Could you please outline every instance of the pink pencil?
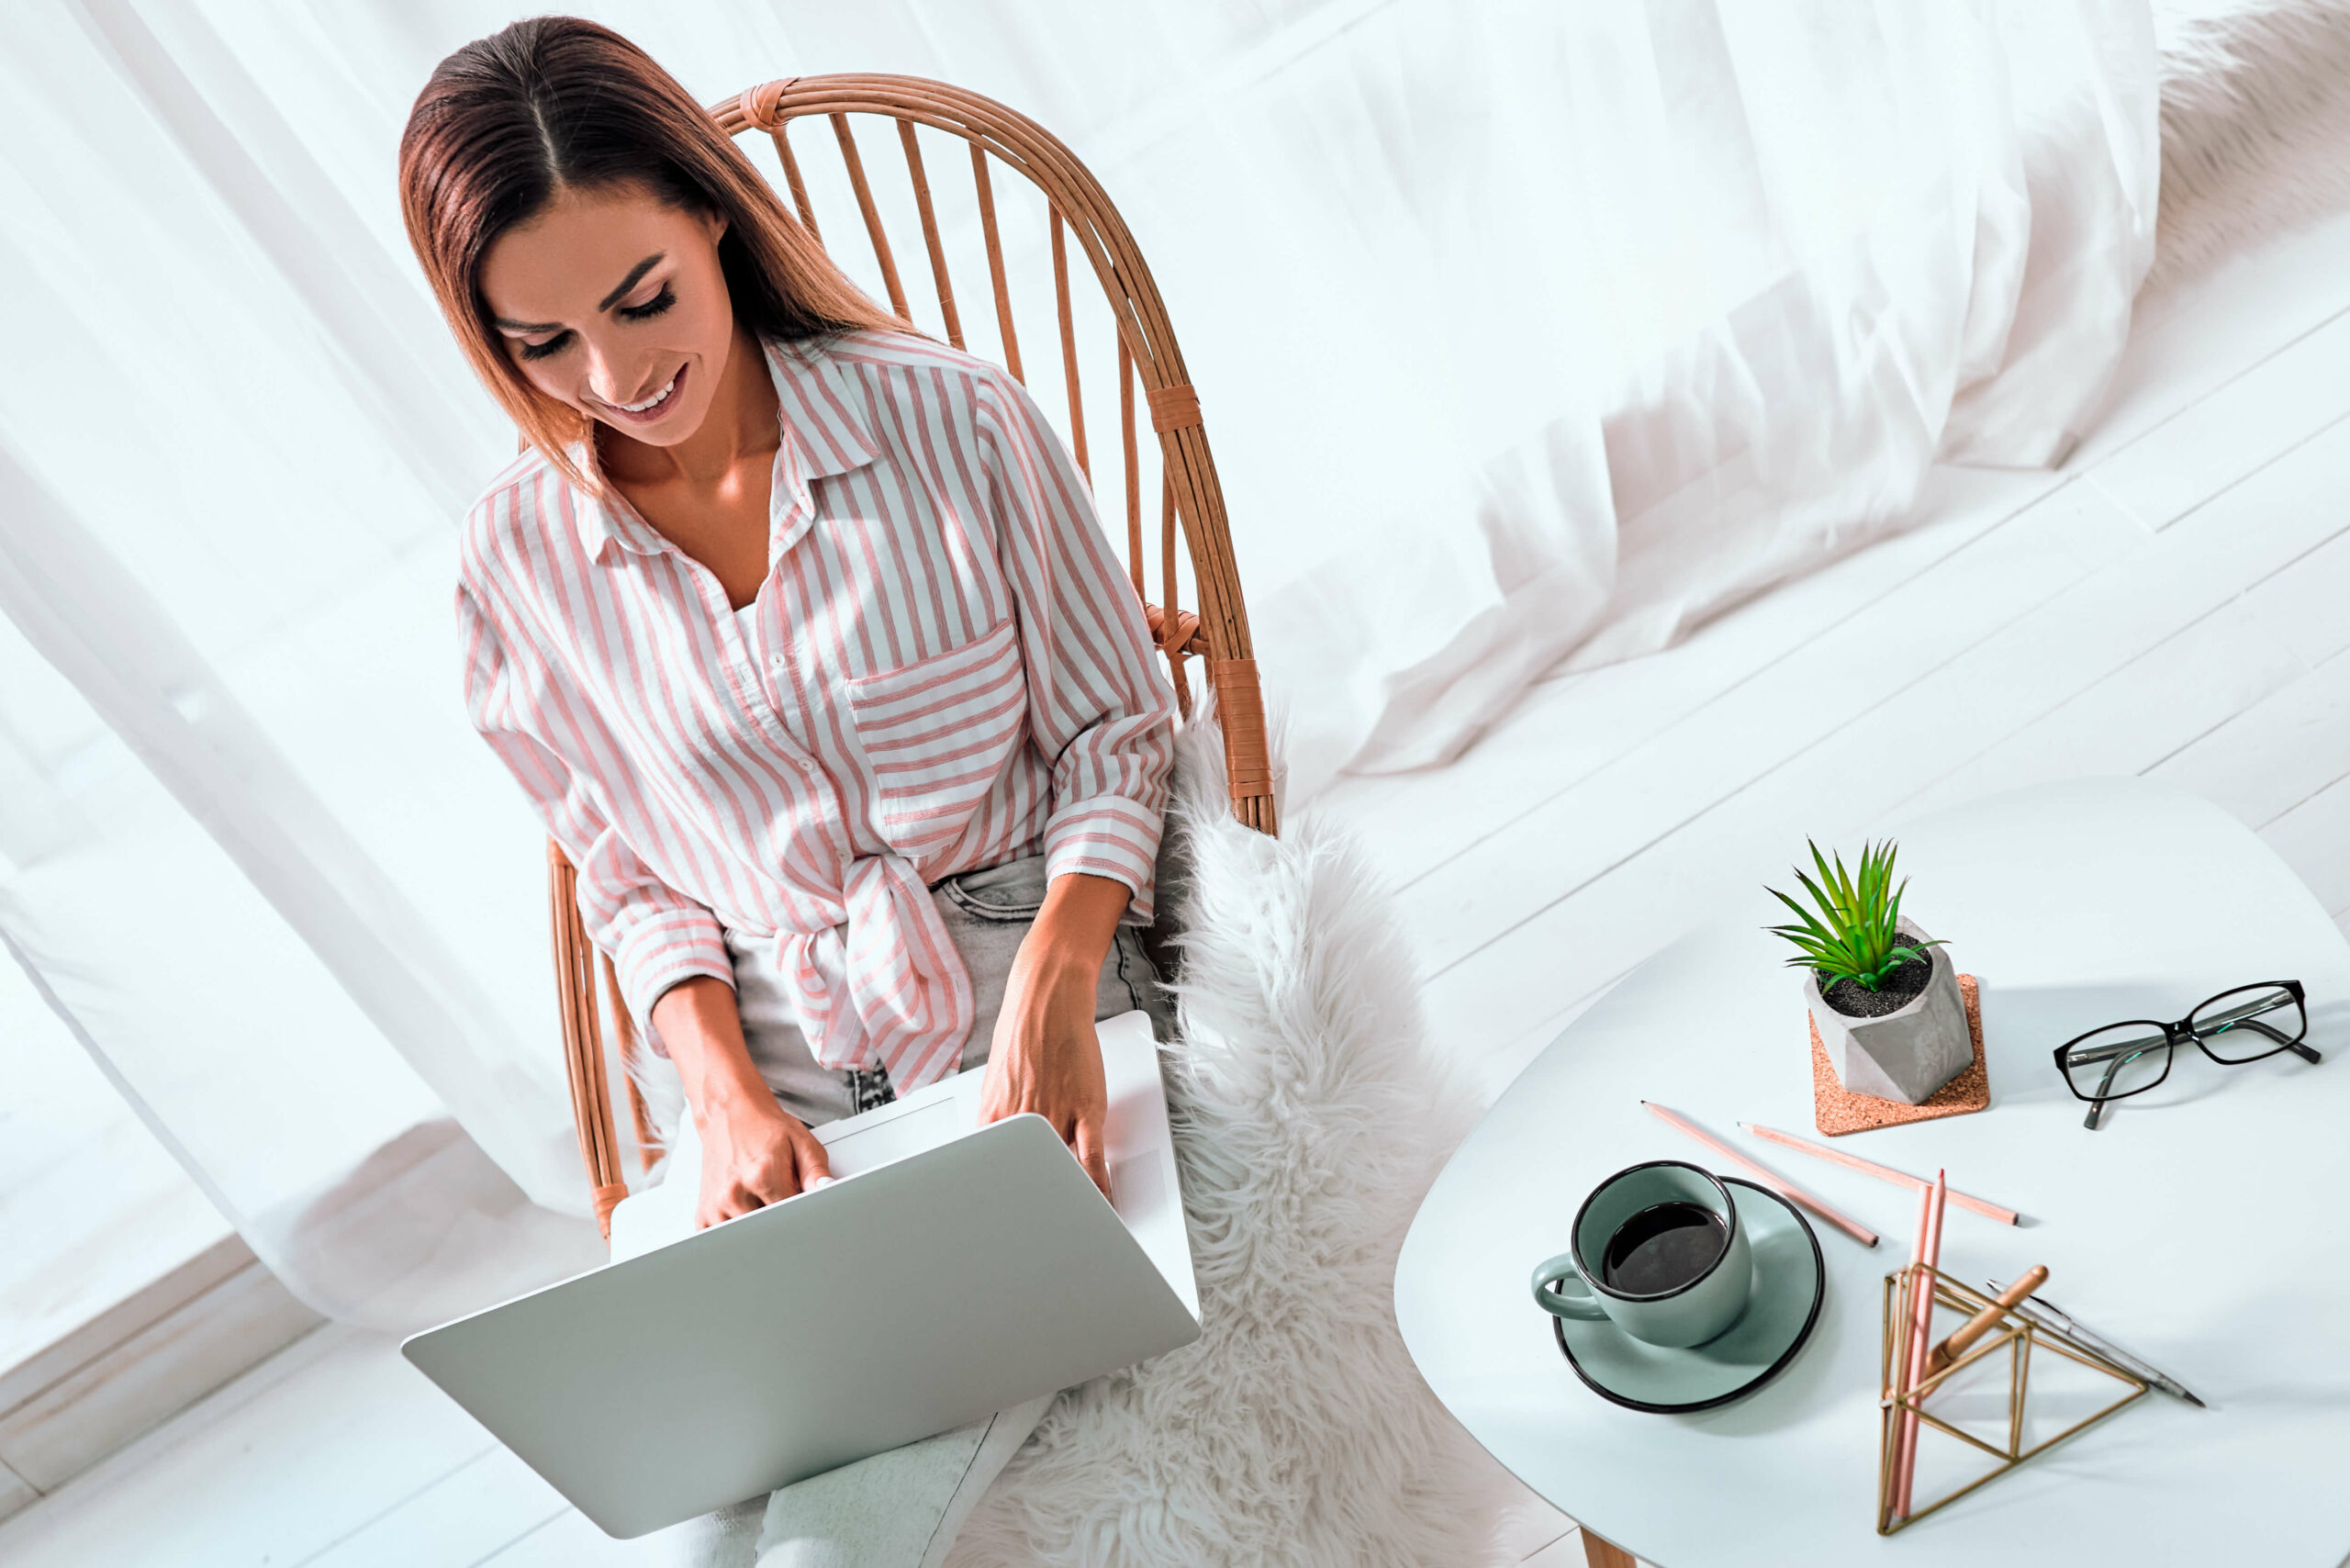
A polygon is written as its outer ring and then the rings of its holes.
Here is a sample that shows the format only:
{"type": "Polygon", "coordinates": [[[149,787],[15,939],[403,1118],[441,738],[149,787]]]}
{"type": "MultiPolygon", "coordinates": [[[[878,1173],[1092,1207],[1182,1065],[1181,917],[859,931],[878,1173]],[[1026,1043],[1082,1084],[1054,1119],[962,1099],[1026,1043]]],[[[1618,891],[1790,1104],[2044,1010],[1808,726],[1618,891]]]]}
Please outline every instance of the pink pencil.
{"type": "MultiPolygon", "coordinates": [[[[1891,1182],[1923,1190],[1932,1185],[1924,1179],[1757,1124],[1740,1122],[1740,1126],[1753,1136],[1797,1149],[1891,1182]]],[[[1948,1202],[2010,1226],[2020,1223],[2017,1212],[1953,1190],[1948,1193],[1948,1202]]]]}
{"type": "MultiPolygon", "coordinates": [[[[1911,1383],[1910,1371],[1918,1333],[1914,1280],[1911,1298],[1907,1309],[1891,1373],[1894,1394],[1907,1394],[1911,1383]]],[[[1889,1482],[1895,1511],[1898,1518],[1899,1480],[1914,1433],[1915,1418],[1904,1409],[1897,1414],[1889,1482]]],[[[1912,1262],[1923,1261],[1931,1202],[1930,1188],[1919,1193],[1919,1204],[1913,1236],[1912,1262]]]]}
{"type": "MultiPolygon", "coordinates": [[[[1932,1276],[1920,1272],[1914,1305],[1909,1343],[1907,1384],[1913,1389],[1922,1380],[1930,1340],[1933,1290],[1932,1276]]],[[[1946,1172],[1939,1171],[1933,1187],[1923,1195],[1924,1232],[1919,1260],[1930,1269],[1938,1268],[1942,1226],[1947,1193],[1946,1172]]],[[[1897,1517],[1908,1518],[1911,1509],[1919,1428],[1919,1417],[1912,1412],[1904,1414],[1905,1439],[1899,1450],[1896,1505],[1897,1517]]]]}
{"type": "Polygon", "coordinates": [[[1879,1240],[1877,1235],[1718,1140],[1675,1113],[1657,1103],[1644,1100],[1639,1102],[1659,1118],[1751,1173],[1762,1184],[1793,1203],[1799,1204],[1854,1238],[1866,1247],[1874,1248],[1879,1240]]]}

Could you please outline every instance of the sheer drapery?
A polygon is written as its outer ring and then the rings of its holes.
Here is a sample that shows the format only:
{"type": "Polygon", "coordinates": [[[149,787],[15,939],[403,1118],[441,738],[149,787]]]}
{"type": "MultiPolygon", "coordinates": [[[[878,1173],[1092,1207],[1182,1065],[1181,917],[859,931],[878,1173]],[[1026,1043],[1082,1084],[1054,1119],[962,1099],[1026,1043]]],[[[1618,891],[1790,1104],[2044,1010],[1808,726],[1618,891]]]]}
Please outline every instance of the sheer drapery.
{"type": "MultiPolygon", "coordinates": [[[[1060,133],[1105,181],[1158,274],[1210,418],[1264,668],[1288,714],[1294,801],[1339,769],[1407,767],[1453,754],[1560,657],[1616,658],[1664,644],[1720,606],[1897,523],[1933,456],[2045,464],[2085,427],[2113,364],[2151,243],[2155,153],[2151,30],[2143,5],[1662,0],[1622,6],[1378,0],[1128,5],[904,0],[856,6],[583,6],[639,41],[707,102],[769,76],[857,68],[940,76],[1004,99],[1060,133]]],[[[54,1006],[273,1267],[321,1310],[388,1327],[420,1323],[596,1257],[568,1123],[545,942],[539,833],[459,707],[450,599],[454,525],[513,438],[450,343],[401,237],[391,173],[400,123],[434,61],[521,12],[509,4],[34,0],[0,13],[0,265],[16,349],[0,407],[0,932],[54,1006]]]]}

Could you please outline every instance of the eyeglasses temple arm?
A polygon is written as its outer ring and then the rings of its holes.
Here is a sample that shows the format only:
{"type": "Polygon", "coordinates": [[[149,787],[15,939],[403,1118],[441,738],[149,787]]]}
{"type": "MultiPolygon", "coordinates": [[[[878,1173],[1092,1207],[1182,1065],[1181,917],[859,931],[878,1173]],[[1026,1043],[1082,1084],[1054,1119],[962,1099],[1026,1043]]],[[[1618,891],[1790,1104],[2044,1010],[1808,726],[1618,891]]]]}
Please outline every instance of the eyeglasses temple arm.
{"type": "MultiPolygon", "coordinates": [[[[2261,1033],[2311,1064],[2322,1063],[2322,1054],[2300,1038],[2287,1038],[2280,1031],[2253,1016],[2245,1016],[2232,1021],[2213,1033],[2223,1033],[2232,1028],[2249,1028],[2261,1033]]],[[[2197,1031],[2199,1038],[2205,1038],[2197,1031]]]]}
{"type": "Polygon", "coordinates": [[[2098,1084],[2097,1093],[2084,1125],[2088,1130],[2098,1130],[2105,1103],[2105,1094],[2121,1065],[2143,1054],[2143,1047],[2137,1051],[2126,1053],[2116,1053],[2111,1058],[2098,1084]]]}

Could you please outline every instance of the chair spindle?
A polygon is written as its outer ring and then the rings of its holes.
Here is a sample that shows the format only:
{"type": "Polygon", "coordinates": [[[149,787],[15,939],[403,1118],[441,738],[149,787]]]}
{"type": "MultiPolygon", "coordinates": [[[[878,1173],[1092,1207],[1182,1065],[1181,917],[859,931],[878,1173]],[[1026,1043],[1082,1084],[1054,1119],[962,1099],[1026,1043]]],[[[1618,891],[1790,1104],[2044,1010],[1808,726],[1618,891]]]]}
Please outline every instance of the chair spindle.
{"type": "Polygon", "coordinates": [[[1162,572],[1165,595],[1163,644],[1169,663],[1170,679],[1177,696],[1180,714],[1188,720],[1192,706],[1183,663],[1183,649],[1189,639],[1181,629],[1176,562],[1178,510],[1172,476],[1164,477],[1162,487],[1162,572]]]}
{"type": "Polygon", "coordinates": [[[621,1174],[615,1126],[603,1067],[601,1036],[596,1014],[594,979],[595,950],[577,911],[576,869],[552,839],[548,846],[553,943],[570,1092],[582,1158],[589,1178],[593,1211],[603,1234],[609,1238],[610,1212],[627,1193],[626,1179],[621,1174]]]}
{"type": "Polygon", "coordinates": [[[975,141],[970,148],[977,196],[1006,367],[1024,386],[1025,382],[1010,302],[1008,285],[985,150],[975,141]]]}
{"type": "Polygon", "coordinates": [[[879,218],[846,115],[838,112],[829,116],[835,131],[845,164],[880,270],[893,313],[912,326],[912,319],[884,228],[879,218]]]}
{"type": "Polygon", "coordinates": [[[822,241],[812,207],[799,165],[788,140],[787,127],[779,125],[771,133],[801,223],[821,246],[822,241]]]}
{"type": "Polygon", "coordinates": [[[1131,350],[1122,333],[1118,341],[1120,405],[1130,576],[1138,597],[1147,598],[1143,553],[1140,480],[1134,390],[1136,371],[1131,350]]]}
{"type": "Polygon", "coordinates": [[[901,118],[897,122],[919,211],[930,265],[947,336],[952,346],[961,351],[965,344],[914,122],[901,118]]]}
{"type": "Polygon", "coordinates": [[[634,1024],[628,1011],[612,960],[599,950],[598,954],[606,1005],[612,1019],[620,1059],[625,1079],[632,1123],[639,1148],[641,1170],[650,1173],[664,1146],[652,1123],[649,1110],[633,1069],[638,1044],[634,1024]]]}
{"type": "Polygon", "coordinates": [[[1051,245],[1058,321],[1072,432],[1072,452],[1082,474],[1091,480],[1072,310],[1064,219],[1057,206],[1050,214],[1051,245]]]}

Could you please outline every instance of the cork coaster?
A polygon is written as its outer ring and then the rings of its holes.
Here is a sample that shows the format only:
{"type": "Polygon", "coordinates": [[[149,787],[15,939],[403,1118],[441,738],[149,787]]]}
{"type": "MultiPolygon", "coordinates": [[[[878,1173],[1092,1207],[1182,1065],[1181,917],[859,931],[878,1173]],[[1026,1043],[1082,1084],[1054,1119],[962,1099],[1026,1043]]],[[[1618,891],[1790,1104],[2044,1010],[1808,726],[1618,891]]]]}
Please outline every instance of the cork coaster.
{"type": "Polygon", "coordinates": [[[1966,1114],[1986,1109],[1990,1099],[1975,976],[1961,974],[1958,979],[1975,1050],[1973,1063],[1919,1105],[1845,1091],[1826,1052],[1815,1024],[1806,1015],[1810,1035],[1816,1125],[1821,1133],[1832,1137],[1896,1125],[1966,1114]]]}

